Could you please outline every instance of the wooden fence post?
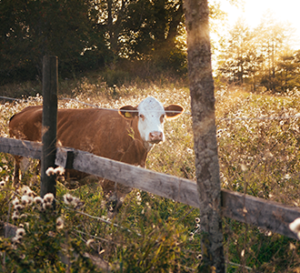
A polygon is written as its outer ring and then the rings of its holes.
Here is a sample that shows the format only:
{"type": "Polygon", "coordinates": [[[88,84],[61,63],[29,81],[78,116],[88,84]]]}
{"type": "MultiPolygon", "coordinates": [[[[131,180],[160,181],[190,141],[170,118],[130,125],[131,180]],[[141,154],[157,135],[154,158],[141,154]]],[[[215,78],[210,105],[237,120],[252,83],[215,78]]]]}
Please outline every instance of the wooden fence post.
{"type": "Polygon", "coordinates": [[[47,176],[45,172],[50,167],[55,167],[56,149],[57,118],[57,99],[58,77],[58,60],[56,56],[44,56],[43,61],[43,106],[42,129],[42,141],[43,145],[42,149],[41,170],[41,188],[40,193],[41,197],[48,193],[53,193],[54,197],[56,194],[56,184],[55,175],[47,176]]]}
{"type": "Polygon", "coordinates": [[[187,33],[188,57],[188,66],[190,86],[192,118],[193,123],[195,159],[197,182],[197,186],[200,197],[201,242],[202,262],[199,268],[199,272],[225,272],[225,263],[223,249],[222,218],[221,215],[221,192],[219,172],[218,151],[216,136],[214,87],[211,64],[211,53],[209,31],[209,10],[207,0],[185,0],[185,13],[187,33]]]}

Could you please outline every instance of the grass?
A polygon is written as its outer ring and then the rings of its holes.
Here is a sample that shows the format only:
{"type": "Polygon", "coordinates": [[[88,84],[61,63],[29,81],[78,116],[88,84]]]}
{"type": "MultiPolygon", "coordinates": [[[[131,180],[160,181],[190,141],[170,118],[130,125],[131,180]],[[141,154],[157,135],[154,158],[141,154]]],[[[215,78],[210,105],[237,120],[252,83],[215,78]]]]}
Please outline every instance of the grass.
{"type": "MultiPolygon", "coordinates": [[[[299,165],[300,161],[299,144],[299,127],[300,123],[299,118],[273,119],[277,117],[295,116],[300,111],[299,101],[300,95],[296,89],[285,96],[266,94],[255,94],[235,89],[216,90],[216,117],[222,187],[294,206],[299,206],[299,165]],[[266,119],[256,119],[262,116],[266,119]]],[[[69,192],[62,184],[58,184],[57,193],[59,212],[65,219],[65,233],[56,232],[55,238],[66,243],[66,236],[71,249],[79,248],[81,252],[88,251],[99,254],[117,272],[195,272],[200,262],[200,240],[198,216],[199,212],[185,205],[134,189],[126,198],[122,210],[112,221],[120,227],[107,224],[80,214],[71,213],[62,201],[63,195],[69,192]],[[91,238],[95,240],[89,249],[86,245],[86,241],[91,238]]],[[[181,83],[141,83],[109,87],[94,75],[75,81],[61,81],[59,98],[71,97],[86,103],[109,108],[116,108],[128,104],[137,105],[141,100],[149,95],[156,97],[164,104],[175,103],[181,104],[186,112],[179,119],[165,123],[166,141],[154,147],[148,156],[147,169],[195,180],[195,175],[192,128],[191,123],[189,90],[181,83]]],[[[300,246],[298,242],[277,234],[228,219],[223,219],[224,247],[226,258],[227,272],[300,272],[300,246]]],[[[79,188],[71,193],[85,202],[84,212],[91,215],[107,218],[107,214],[100,187],[96,184],[79,188]]],[[[11,183],[13,167],[12,156],[0,153],[0,180],[6,181],[5,189],[0,192],[0,219],[5,222],[11,200],[11,183]]],[[[42,103],[41,97],[35,94],[22,101],[2,104],[0,114],[0,133],[3,138],[8,136],[8,121],[11,116],[25,107],[42,103]]],[[[33,190],[39,193],[38,177],[34,170],[35,163],[32,159],[28,169],[24,168],[24,177],[23,182],[29,184],[33,190]]],[[[76,108],[89,107],[76,101],[59,100],[59,108],[76,108]]],[[[72,259],[71,268],[75,271],[82,265],[89,267],[83,257],[78,262],[72,259]]],[[[49,261],[48,266],[53,269],[67,271],[67,266],[49,261]]],[[[16,255],[23,255],[30,260],[29,250],[20,246],[16,255]]],[[[39,227],[30,216],[29,225],[39,234],[39,227]]],[[[10,263],[7,259],[7,267],[17,271],[23,267],[10,263]]],[[[28,83],[23,87],[27,90],[39,90],[28,83]]],[[[34,234],[28,237],[27,245],[32,245],[34,234]]],[[[41,240],[39,248],[45,247],[45,241],[41,240]]],[[[40,265],[41,272],[47,272],[47,268],[40,265]]],[[[15,224],[20,224],[24,220],[10,221],[15,224]]],[[[35,212],[28,208],[28,214],[32,216],[35,212]]],[[[6,90],[14,87],[6,86],[6,90]]]]}

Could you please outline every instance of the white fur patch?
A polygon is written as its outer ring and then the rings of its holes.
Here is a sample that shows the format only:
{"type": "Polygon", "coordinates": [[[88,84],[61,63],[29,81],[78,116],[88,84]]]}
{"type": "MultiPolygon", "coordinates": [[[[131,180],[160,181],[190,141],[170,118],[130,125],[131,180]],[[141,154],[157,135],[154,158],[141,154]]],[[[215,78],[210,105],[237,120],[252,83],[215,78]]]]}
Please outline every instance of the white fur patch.
{"type": "Polygon", "coordinates": [[[147,142],[151,141],[150,138],[150,133],[153,132],[158,132],[162,133],[162,141],[166,140],[165,139],[164,132],[164,124],[161,120],[161,116],[164,116],[165,114],[164,106],[159,101],[152,97],[148,97],[140,103],[138,107],[139,115],[138,128],[142,139],[147,142]]]}

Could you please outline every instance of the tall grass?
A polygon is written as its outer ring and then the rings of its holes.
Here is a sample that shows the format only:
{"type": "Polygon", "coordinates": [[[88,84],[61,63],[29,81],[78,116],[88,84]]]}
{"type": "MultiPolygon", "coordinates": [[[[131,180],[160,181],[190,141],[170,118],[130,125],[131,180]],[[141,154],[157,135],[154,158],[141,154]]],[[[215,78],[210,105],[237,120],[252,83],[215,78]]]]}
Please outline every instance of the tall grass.
{"type": "MultiPolygon", "coordinates": [[[[216,117],[222,187],[294,206],[299,206],[299,156],[299,119],[294,117],[300,112],[299,100],[300,94],[296,89],[285,96],[265,94],[254,94],[234,89],[216,90],[216,117]]],[[[69,252],[76,247],[78,252],[88,252],[108,262],[114,272],[195,272],[201,260],[199,221],[199,211],[188,206],[135,189],[126,198],[120,213],[110,220],[116,225],[105,223],[82,214],[71,213],[62,201],[63,197],[68,191],[62,184],[58,184],[57,193],[60,214],[66,221],[64,233],[56,232],[53,237],[65,243],[69,241],[69,252]],[[92,238],[93,242],[88,248],[86,242],[92,238]]],[[[165,123],[166,141],[154,147],[148,156],[147,169],[195,180],[195,174],[189,91],[182,83],[135,84],[109,87],[98,78],[93,77],[74,82],[63,82],[59,98],[71,97],[86,103],[109,108],[117,108],[125,104],[137,105],[141,100],[149,95],[154,96],[164,104],[177,103],[182,105],[186,112],[179,119],[165,123]]],[[[298,272],[300,268],[300,246],[298,242],[277,234],[223,218],[224,244],[227,272],[298,272]]],[[[71,193],[84,201],[84,213],[107,219],[107,214],[100,186],[96,184],[79,188],[71,193]]],[[[0,154],[0,177],[6,184],[0,194],[0,215],[2,221],[6,221],[11,201],[13,163],[10,155],[0,154]]],[[[41,96],[34,96],[21,101],[2,104],[0,114],[0,136],[8,136],[8,120],[15,113],[29,105],[42,104],[41,96]]],[[[23,242],[14,250],[15,256],[6,254],[6,267],[15,271],[22,270],[22,264],[17,258],[31,259],[23,242]]],[[[35,192],[39,193],[39,179],[34,170],[36,162],[30,160],[32,164],[23,165],[23,183],[29,184],[35,192]]],[[[73,100],[59,100],[59,108],[82,108],[88,106],[73,100]]],[[[65,270],[69,267],[58,262],[52,263],[46,259],[48,268],[65,270]]],[[[29,228],[40,234],[39,227],[31,217],[28,218],[29,228]]],[[[68,266],[75,271],[80,267],[74,258],[68,266]]],[[[34,244],[34,235],[32,231],[26,240],[27,245],[34,244]]],[[[12,221],[10,217],[11,222],[17,225],[24,221],[20,219],[12,221]]],[[[83,255],[80,261],[88,267],[93,265],[85,264],[83,255]]],[[[45,247],[43,239],[39,245],[41,249],[45,247]]],[[[40,265],[40,270],[47,272],[47,268],[40,265]]],[[[56,243],[56,248],[61,249],[60,244],[56,243]]],[[[30,270],[39,270],[33,266],[30,270]]],[[[28,209],[28,216],[33,213],[28,209]]]]}

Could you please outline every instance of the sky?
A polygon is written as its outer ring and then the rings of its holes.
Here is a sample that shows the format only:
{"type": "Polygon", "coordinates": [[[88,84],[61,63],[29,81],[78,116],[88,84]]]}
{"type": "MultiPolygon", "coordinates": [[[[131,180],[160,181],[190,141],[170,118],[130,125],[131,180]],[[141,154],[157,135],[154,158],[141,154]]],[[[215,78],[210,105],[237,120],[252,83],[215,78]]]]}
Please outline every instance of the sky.
{"type": "Polygon", "coordinates": [[[245,18],[246,22],[249,27],[253,28],[257,26],[265,14],[272,12],[275,19],[280,22],[289,22],[295,30],[295,38],[299,40],[292,46],[298,49],[300,48],[300,18],[299,14],[300,8],[300,0],[244,0],[244,8],[237,8],[231,5],[226,1],[222,0],[221,3],[221,8],[228,13],[228,23],[232,26],[240,17],[245,18]]]}

